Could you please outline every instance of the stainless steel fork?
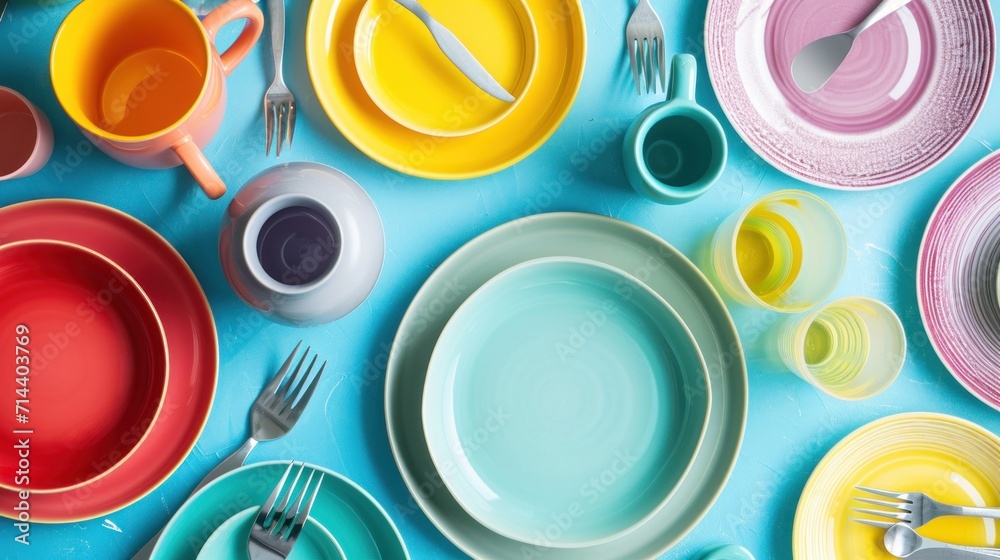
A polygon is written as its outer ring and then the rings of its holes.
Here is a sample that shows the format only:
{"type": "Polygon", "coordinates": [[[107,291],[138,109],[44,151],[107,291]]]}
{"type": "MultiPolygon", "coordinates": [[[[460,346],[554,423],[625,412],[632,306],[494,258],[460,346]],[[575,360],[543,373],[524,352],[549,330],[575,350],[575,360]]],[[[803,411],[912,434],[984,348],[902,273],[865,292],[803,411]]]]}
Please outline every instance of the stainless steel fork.
{"type": "Polygon", "coordinates": [[[316,470],[311,470],[304,485],[295,490],[306,466],[302,463],[291,484],[285,485],[294,464],[287,469],[258,513],[250,533],[248,543],[248,552],[250,560],[284,560],[290,555],[305,524],[325,476],[322,472],[310,495],[309,492],[316,470]],[[305,495],[309,495],[308,501],[302,506],[305,495]],[[294,499],[294,503],[289,508],[289,503],[294,499]]]}
{"type": "Polygon", "coordinates": [[[854,512],[891,519],[892,523],[858,518],[853,519],[857,522],[887,529],[898,522],[907,523],[911,528],[916,529],[939,517],[950,516],[961,516],[1000,519],[1000,508],[969,507],[948,505],[937,501],[922,493],[896,493],[858,486],[857,490],[890,499],[890,501],[859,497],[854,499],[864,503],[891,509],[892,511],[861,508],[853,508],[854,512]]]}
{"type": "MultiPolygon", "coordinates": [[[[261,392],[253,405],[251,412],[251,436],[244,444],[209,473],[192,492],[193,494],[217,478],[242,466],[249,454],[259,442],[275,440],[287,434],[294,426],[314,393],[327,364],[325,361],[306,387],[306,382],[317,360],[317,355],[313,357],[304,373],[299,377],[302,367],[309,356],[311,347],[307,348],[292,373],[287,375],[290,367],[302,344],[300,341],[267,386],[261,392]]],[[[137,553],[133,556],[131,560],[147,560],[151,558],[153,549],[162,533],[162,529],[137,553]]]]}
{"type": "Polygon", "coordinates": [[[284,0],[267,0],[269,12],[269,23],[271,27],[272,49],[274,60],[274,80],[265,94],[264,105],[266,140],[266,156],[269,155],[273,138],[277,133],[276,156],[280,157],[282,146],[287,137],[289,149],[292,143],[296,118],[296,106],[294,97],[284,82],[283,73],[283,58],[285,23],[285,9],[284,0]]]}
{"type": "Polygon", "coordinates": [[[626,28],[626,38],[635,85],[639,94],[643,93],[642,85],[645,84],[646,93],[656,93],[657,74],[662,91],[666,93],[666,69],[664,43],[664,31],[661,21],[648,0],[640,0],[631,17],[626,28]]]}

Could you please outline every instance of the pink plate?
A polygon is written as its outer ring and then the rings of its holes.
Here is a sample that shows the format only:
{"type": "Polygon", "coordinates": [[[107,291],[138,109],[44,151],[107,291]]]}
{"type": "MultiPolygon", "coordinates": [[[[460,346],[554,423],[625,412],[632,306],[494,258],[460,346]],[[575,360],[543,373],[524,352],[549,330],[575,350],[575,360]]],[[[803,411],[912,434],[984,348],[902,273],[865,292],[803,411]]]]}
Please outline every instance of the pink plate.
{"type": "Polygon", "coordinates": [[[799,90],[791,77],[791,62],[800,49],[818,38],[852,29],[876,6],[876,0],[709,0],[705,37],[708,67],[720,104],[738,133],[763,158],[786,173],[807,182],[832,188],[865,189],[891,186],[927,171],[952,151],[969,131],[983,107],[994,72],[995,32],[989,0],[915,0],[862,34],[840,69],[820,91],[810,95],[799,90]]]}
{"type": "Polygon", "coordinates": [[[26,501],[31,521],[51,523],[73,522],[96,518],[128,506],[153,490],[175,471],[194,446],[206,422],[215,393],[218,362],[218,347],[214,321],[207,300],[195,277],[180,255],[158,234],[134,218],[105,206],[73,200],[42,200],[13,205],[0,209],[0,244],[31,239],[49,239],[74,243],[100,253],[129,273],[146,293],[160,317],[166,338],[169,358],[169,377],[161,411],[146,437],[125,461],[102,477],[70,491],[41,494],[31,493],[29,499],[23,501],[16,491],[0,489],[0,516],[9,517],[18,514],[17,506],[26,501]]]}
{"type": "Polygon", "coordinates": [[[920,311],[931,342],[942,361],[955,378],[972,393],[988,405],[1000,410],[1000,305],[997,292],[998,265],[1000,261],[1000,151],[983,159],[968,171],[946,192],[929,221],[920,250],[917,275],[917,292],[920,311]]]}

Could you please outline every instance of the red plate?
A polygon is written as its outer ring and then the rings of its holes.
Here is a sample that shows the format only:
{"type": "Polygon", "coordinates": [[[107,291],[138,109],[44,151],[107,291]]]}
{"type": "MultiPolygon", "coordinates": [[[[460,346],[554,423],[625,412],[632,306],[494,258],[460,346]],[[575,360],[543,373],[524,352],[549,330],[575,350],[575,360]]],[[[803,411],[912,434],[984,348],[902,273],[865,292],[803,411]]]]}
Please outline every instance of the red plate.
{"type": "Polygon", "coordinates": [[[0,369],[0,392],[24,400],[14,414],[0,414],[0,448],[9,451],[0,454],[0,487],[11,489],[27,488],[37,492],[67,491],[98,479],[128,459],[145,438],[160,409],[168,381],[168,360],[164,331],[151,302],[126,271],[99,254],[78,245],[52,241],[28,241],[0,246],[0,348],[7,346],[0,354],[12,355],[0,369]],[[27,451],[31,468],[21,469],[22,451],[27,451]],[[30,439],[30,448],[18,449],[22,438],[30,439]]]}
{"type": "MultiPolygon", "coordinates": [[[[157,233],[128,215],[101,205],[72,200],[43,200],[23,203],[0,209],[0,244],[42,238],[76,243],[101,253],[130,273],[147,294],[160,316],[168,342],[169,380],[162,410],[146,439],[128,460],[102,478],[71,491],[29,496],[31,521],[59,523],[80,521],[100,517],[128,506],[152,491],[174,472],[192,449],[206,422],[215,392],[218,364],[218,345],[214,322],[207,300],[193,273],[178,253],[157,233]]],[[[0,515],[12,516],[19,501],[16,492],[0,489],[0,515]]]]}

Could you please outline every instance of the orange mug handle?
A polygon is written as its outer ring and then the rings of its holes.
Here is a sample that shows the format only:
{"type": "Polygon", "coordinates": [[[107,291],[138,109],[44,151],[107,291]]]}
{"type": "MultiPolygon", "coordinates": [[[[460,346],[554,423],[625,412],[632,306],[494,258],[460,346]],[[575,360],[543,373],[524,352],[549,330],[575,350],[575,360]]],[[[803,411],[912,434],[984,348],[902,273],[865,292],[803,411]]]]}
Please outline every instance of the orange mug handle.
{"type": "Polygon", "coordinates": [[[183,162],[204,192],[213,200],[222,197],[226,191],[226,186],[220,177],[191,137],[187,136],[179,143],[172,147],[183,162]]]}
{"type": "Polygon", "coordinates": [[[250,0],[230,0],[205,16],[202,23],[210,40],[214,43],[218,31],[226,25],[240,19],[247,19],[243,30],[237,39],[225,52],[220,55],[224,73],[228,76],[243,60],[249,53],[258,41],[263,31],[264,23],[264,16],[260,9],[250,0]]]}

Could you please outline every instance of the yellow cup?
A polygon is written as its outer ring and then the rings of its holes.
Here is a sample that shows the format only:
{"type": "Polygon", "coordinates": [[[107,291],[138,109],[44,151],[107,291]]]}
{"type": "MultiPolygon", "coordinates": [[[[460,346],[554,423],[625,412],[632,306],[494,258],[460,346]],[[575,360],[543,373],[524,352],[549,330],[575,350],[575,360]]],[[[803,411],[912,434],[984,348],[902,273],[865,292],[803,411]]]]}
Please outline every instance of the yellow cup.
{"type": "Polygon", "coordinates": [[[806,314],[790,317],[778,329],[778,352],[786,366],[797,375],[831,396],[846,400],[860,400],[874,396],[889,386],[898,376],[905,361],[906,339],[903,327],[896,314],[883,303],[867,297],[848,297],[834,301],[806,314]]]}
{"type": "Polygon", "coordinates": [[[784,190],[765,196],[741,212],[735,213],[720,226],[712,241],[712,267],[723,290],[745,305],[781,312],[802,312],[816,306],[832,294],[845,270],[847,243],[842,224],[833,209],[817,196],[799,190],[784,190]]]}

